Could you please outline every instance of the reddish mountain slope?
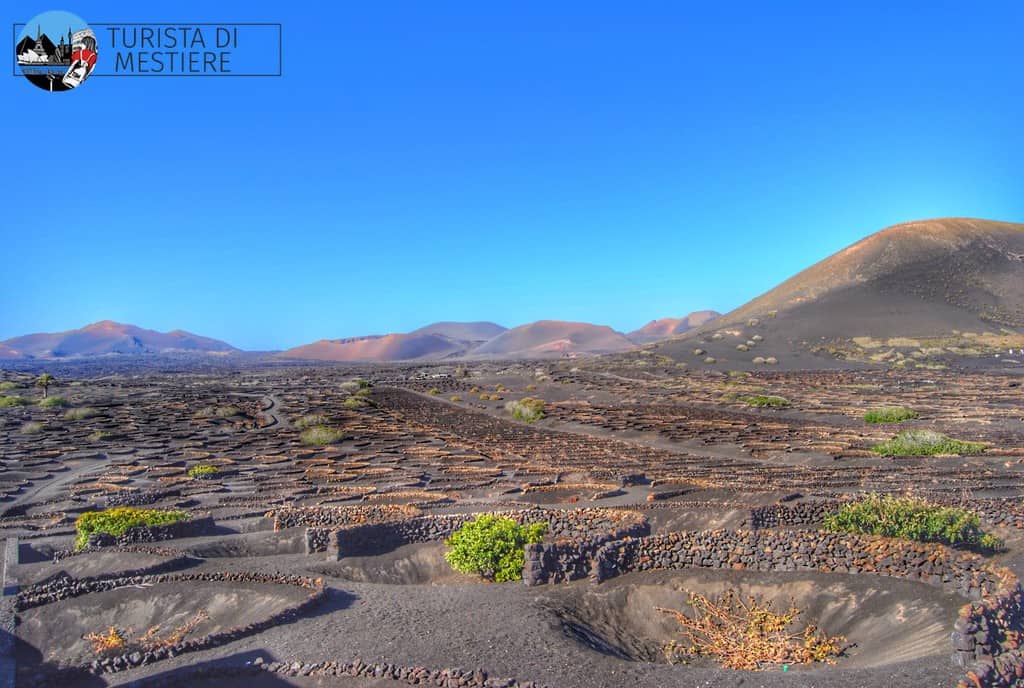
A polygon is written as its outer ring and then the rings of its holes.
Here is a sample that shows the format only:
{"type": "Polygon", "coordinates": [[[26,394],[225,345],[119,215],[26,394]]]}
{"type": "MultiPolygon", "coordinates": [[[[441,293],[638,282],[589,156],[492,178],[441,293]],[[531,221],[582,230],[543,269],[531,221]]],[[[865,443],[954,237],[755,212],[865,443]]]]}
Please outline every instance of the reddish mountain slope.
{"type": "Polygon", "coordinates": [[[682,318],[665,318],[651,321],[643,327],[627,334],[628,338],[637,343],[647,343],[682,334],[694,328],[704,325],[721,316],[718,312],[711,310],[695,311],[682,318]]]}
{"type": "Polygon", "coordinates": [[[5,349],[20,358],[58,358],[118,354],[169,353],[173,352],[222,353],[237,351],[234,347],[224,342],[179,330],[163,333],[113,321],[101,321],[79,329],[56,333],[38,333],[13,338],[0,343],[0,357],[5,349]]]}
{"type": "Polygon", "coordinates": [[[467,343],[437,334],[390,334],[381,336],[371,336],[331,340],[323,340],[284,351],[280,355],[287,358],[330,361],[389,361],[442,358],[465,353],[467,343]]]}
{"type": "Polygon", "coordinates": [[[483,356],[525,358],[540,357],[553,357],[565,354],[592,353],[611,353],[624,351],[633,348],[634,344],[622,334],[608,327],[582,323],[545,320],[520,326],[506,331],[475,349],[473,355],[483,356]]]}

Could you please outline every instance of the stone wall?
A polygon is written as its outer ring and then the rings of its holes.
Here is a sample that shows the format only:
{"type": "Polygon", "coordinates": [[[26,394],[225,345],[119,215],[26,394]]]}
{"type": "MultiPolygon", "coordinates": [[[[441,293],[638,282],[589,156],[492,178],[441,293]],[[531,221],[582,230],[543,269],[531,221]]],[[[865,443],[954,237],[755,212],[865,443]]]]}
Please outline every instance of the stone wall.
{"type": "Polygon", "coordinates": [[[752,509],[743,525],[748,528],[755,529],[820,525],[827,514],[838,509],[843,502],[835,500],[811,500],[813,501],[796,502],[788,504],[780,503],[759,507],[752,509]]]}
{"type": "MultiPolygon", "coordinates": [[[[629,536],[638,537],[650,533],[650,528],[646,518],[635,512],[611,509],[579,509],[567,510],[532,508],[491,512],[513,519],[521,525],[546,521],[548,527],[544,543],[527,545],[524,579],[529,586],[585,578],[591,574],[591,559],[603,544],[629,536]]],[[[306,532],[306,552],[325,552],[335,557],[370,555],[389,551],[406,544],[443,540],[477,514],[441,514],[394,520],[353,524],[333,529],[321,526],[307,527],[306,532]]],[[[317,523],[333,520],[345,521],[344,514],[315,519],[317,523]]]]}
{"type": "Polygon", "coordinates": [[[93,548],[116,546],[125,546],[142,543],[158,542],[177,538],[194,537],[210,534],[213,530],[215,525],[212,517],[206,516],[171,524],[155,526],[141,526],[130,528],[123,534],[119,536],[115,536],[105,533],[97,533],[90,536],[88,542],[88,547],[93,548]]]}
{"type": "Polygon", "coordinates": [[[355,506],[332,507],[328,506],[286,507],[266,512],[265,516],[274,520],[274,531],[297,526],[327,528],[411,518],[422,515],[423,511],[416,507],[405,505],[361,505],[355,506]]]}
{"type": "Polygon", "coordinates": [[[251,664],[228,666],[213,664],[194,668],[186,673],[179,670],[170,676],[164,675],[143,678],[131,684],[136,688],[170,688],[205,679],[227,679],[247,676],[256,677],[269,673],[285,677],[363,677],[369,679],[382,679],[413,686],[437,686],[467,688],[543,688],[534,682],[496,677],[481,669],[471,670],[456,668],[431,669],[420,666],[405,666],[384,662],[368,662],[358,659],[346,661],[302,662],[277,661],[267,662],[258,656],[251,664]]]}

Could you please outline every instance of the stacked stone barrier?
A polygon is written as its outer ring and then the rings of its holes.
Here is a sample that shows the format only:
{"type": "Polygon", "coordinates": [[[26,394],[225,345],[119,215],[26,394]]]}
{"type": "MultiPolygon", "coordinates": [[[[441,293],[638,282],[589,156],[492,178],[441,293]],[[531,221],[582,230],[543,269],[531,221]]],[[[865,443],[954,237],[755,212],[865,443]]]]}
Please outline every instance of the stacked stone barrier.
{"type": "Polygon", "coordinates": [[[838,500],[811,500],[801,502],[772,504],[751,509],[743,527],[754,529],[807,526],[820,525],[826,515],[840,508],[843,502],[838,500]]]}
{"type": "Polygon", "coordinates": [[[186,673],[178,671],[170,676],[147,677],[129,684],[133,688],[167,688],[206,679],[224,679],[248,676],[253,677],[268,673],[291,678],[310,676],[315,677],[358,677],[388,680],[411,686],[457,686],[461,688],[544,688],[538,683],[494,676],[481,669],[471,670],[456,668],[431,669],[420,666],[405,666],[384,662],[367,662],[360,659],[345,661],[313,662],[267,661],[258,656],[251,664],[230,666],[211,665],[193,668],[186,673]]]}
{"type": "Polygon", "coordinates": [[[704,568],[761,571],[812,571],[893,576],[927,583],[974,600],[962,608],[952,635],[954,661],[966,670],[961,687],[1003,688],[1015,685],[1024,675],[1024,659],[1020,629],[1024,627],[1024,598],[1019,579],[1008,569],[993,565],[980,555],[956,551],[941,545],[870,536],[807,530],[777,531],[763,530],[721,530],[669,533],[637,538],[629,537],[602,545],[595,557],[592,578],[599,583],[616,576],[635,571],[704,568]]]}
{"type": "MultiPolygon", "coordinates": [[[[383,507],[381,511],[366,511],[375,507],[319,507],[270,513],[275,519],[275,528],[306,524],[306,553],[325,553],[334,558],[377,554],[409,544],[443,540],[467,522],[477,517],[479,513],[415,515],[419,510],[383,507]]],[[[600,508],[564,510],[534,507],[491,512],[514,520],[521,525],[539,522],[548,523],[545,542],[528,545],[525,552],[524,580],[529,586],[586,578],[591,575],[592,559],[602,544],[630,536],[637,537],[650,533],[650,527],[646,517],[633,511],[600,508]]]]}
{"type": "Polygon", "coordinates": [[[173,539],[203,536],[213,532],[215,525],[214,520],[210,515],[170,524],[154,526],[138,526],[127,529],[123,534],[116,536],[106,533],[96,533],[89,536],[87,546],[91,548],[100,548],[116,546],[127,546],[135,544],[160,542],[173,539]]]}
{"type": "Polygon", "coordinates": [[[310,594],[304,601],[290,606],[263,620],[213,633],[191,640],[186,640],[169,647],[160,647],[147,651],[135,650],[95,660],[87,664],[59,669],[40,670],[25,683],[33,688],[64,686],[88,675],[99,675],[126,670],[185,653],[210,649],[256,634],[301,615],[321,603],[328,592],[322,580],[299,575],[267,574],[244,572],[202,572],[133,576],[103,577],[83,579],[63,578],[26,587],[17,596],[15,606],[17,613],[61,600],[130,586],[151,585],[181,582],[255,583],[296,586],[307,590],[310,594]]]}

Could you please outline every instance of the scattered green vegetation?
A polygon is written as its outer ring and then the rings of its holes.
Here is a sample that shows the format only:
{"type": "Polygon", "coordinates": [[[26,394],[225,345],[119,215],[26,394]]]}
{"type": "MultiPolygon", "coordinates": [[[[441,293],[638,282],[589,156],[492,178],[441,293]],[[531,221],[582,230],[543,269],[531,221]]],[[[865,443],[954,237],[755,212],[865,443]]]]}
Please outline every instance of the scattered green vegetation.
{"type": "Polygon", "coordinates": [[[526,397],[517,401],[509,401],[506,405],[506,410],[510,412],[516,419],[529,423],[539,420],[544,417],[545,402],[541,399],[526,397]]]}
{"type": "Polygon", "coordinates": [[[15,407],[25,406],[30,404],[30,402],[22,397],[14,395],[10,396],[0,396],[0,408],[15,407]]]}
{"type": "Polygon", "coordinates": [[[37,434],[43,431],[44,427],[44,423],[33,421],[24,424],[21,428],[21,434],[37,434]]]}
{"type": "Polygon", "coordinates": [[[89,435],[88,438],[90,441],[95,442],[101,441],[110,437],[111,433],[101,430],[97,430],[89,435]]]}
{"type": "Polygon", "coordinates": [[[436,387],[432,387],[428,392],[428,394],[432,395],[436,395],[440,394],[440,389],[436,387]]]}
{"type": "Polygon", "coordinates": [[[875,453],[886,456],[924,456],[945,454],[952,455],[974,455],[982,453],[986,447],[984,443],[964,441],[952,439],[945,435],[931,430],[907,430],[885,442],[875,445],[872,449],[875,453]]]}
{"type": "Polygon", "coordinates": [[[759,394],[745,398],[744,400],[747,406],[758,407],[782,408],[791,406],[791,402],[787,399],[779,396],[767,395],[763,395],[759,394]]]}
{"type": "Polygon", "coordinates": [[[836,532],[859,533],[902,538],[924,542],[935,542],[987,551],[1002,550],[1003,544],[998,538],[981,530],[979,517],[974,513],[962,508],[939,506],[922,499],[872,493],[860,501],[845,504],[837,511],[827,515],[824,520],[824,529],[836,532]]]}
{"type": "Polygon", "coordinates": [[[123,535],[127,530],[134,527],[166,525],[186,521],[190,514],[181,510],[148,509],[132,507],[117,507],[101,511],[89,511],[82,513],[75,522],[77,534],[75,545],[76,551],[86,547],[90,536],[94,534],[103,533],[116,537],[123,535]]]}
{"type": "Polygon", "coordinates": [[[60,397],[45,397],[39,401],[37,406],[44,408],[63,408],[71,405],[67,399],[60,397]]]}
{"type": "Polygon", "coordinates": [[[64,415],[65,419],[70,420],[82,420],[94,417],[100,414],[96,408],[90,407],[80,407],[68,410],[64,415]]]}
{"type": "Polygon", "coordinates": [[[241,415],[241,411],[237,406],[231,405],[224,405],[216,408],[215,415],[221,418],[228,418],[241,415]]]}
{"type": "Polygon", "coordinates": [[[326,425],[328,422],[328,418],[322,414],[307,414],[293,420],[293,424],[297,429],[301,430],[320,425],[326,425]]]}
{"type": "Polygon", "coordinates": [[[0,391],[9,391],[18,388],[19,386],[18,384],[12,381],[4,381],[0,383],[0,391]]]}
{"type": "Polygon", "coordinates": [[[44,373],[37,378],[34,385],[42,389],[42,395],[44,399],[48,397],[48,391],[49,387],[56,384],[56,380],[50,373],[44,373]]]}
{"type": "Polygon", "coordinates": [[[197,464],[188,469],[188,475],[190,478],[199,480],[211,478],[215,476],[220,472],[217,466],[206,464],[197,464]]]}
{"type": "Polygon", "coordinates": [[[904,421],[918,418],[920,414],[906,407],[890,406],[873,409],[864,414],[863,421],[870,423],[899,423],[904,421]]]}
{"type": "Polygon", "coordinates": [[[368,397],[372,392],[369,387],[363,387],[355,392],[354,396],[361,397],[368,397]]]}
{"type": "Polygon", "coordinates": [[[344,407],[351,410],[359,410],[374,405],[370,399],[361,395],[352,395],[343,402],[344,407]]]}
{"type": "Polygon", "coordinates": [[[323,446],[331,444],[340,440],[344,437],[344,433],[337,429],[325,426],[313,426],[303,431],[300,435],[300,440],[304,445],[319,446],[323,446]]]}
{"type": "Polygon", "coordinates": [[[540,543],[547,528],[547,523],[537,523],[521,526],[511,518],[490,514],[481,514],[475,519],[464,524],[447,539],[445,544],[450,548],[445,554],[446,559],[455,570],[465,573],[479,575],[485,579],[497,582],[521,580],[525,559],[524,547],[527,543],[540,543]]]}

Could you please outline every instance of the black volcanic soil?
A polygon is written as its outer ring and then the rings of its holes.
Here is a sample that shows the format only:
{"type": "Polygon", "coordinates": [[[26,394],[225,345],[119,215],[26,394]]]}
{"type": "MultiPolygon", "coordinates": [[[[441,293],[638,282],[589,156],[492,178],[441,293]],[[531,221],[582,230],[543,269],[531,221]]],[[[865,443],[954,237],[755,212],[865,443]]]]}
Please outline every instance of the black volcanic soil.
{"type": "MultiPolygon", "coordinates": [[[[0,531],[20,537],[22,562],[14,572],[22,585],[60,575],[109,575],[182,560],[190,571],[279,572],[323,576],[330,590],[326,603],[301,617],[222,646],[107,676],[82,685],[127,685],[144,677],[164,676],[187,685],[396,686],[384,680],[266,676],[193,680],[188,672],[199,665],[242,666],[258,657],[268,662],[381,661],[410,666],[473,668],[557,688],[646,686],[952,686],[961,675],[950,659],[949,633],[962,600],[929,586],[865,575],[783,574],[697,571],[632,574],[597,585],[587,580],[535,588],[482,583],[447,569],[441,543],[407,545],[378,555],[334,560],[305,553],[302,527],[274,532],[265,512],[282,505],[418,504],[424,513],[455,513],[534,504],[550,507],[615,506],[642,509],[655,532],[740,527],[752,506],[876,490],[943,498],[1024,497],[1024,429],[1019,376],[998,371],[933,370],[761,371],[748,375],[702,374],[657,360],[642,366],[611,360],[332,367],[253,367],[172,374],[97,362],[62,368],[60,392],[75,407],[95,407],[103,413],[80,421],[35,405],[1,410],[0,531]],[[657,655],[673,628],[650,610],[655,604],[678,605],[686,588],[712,592],[728,584],[782,601],[794,597],[810,619],[858,644],[834,666],[746,673],[701,666],[667,666],[657,655]],[[166,552],[91,552],[52,562],[54,552],[72,546],[74,520],[83,510],[103,508],[109,498],[145,498],[151,506],[208,512],[218,521],[215,534],[161,543],[166,552]],[[957,438],[985,442],[989,448],[981,457],[882,458],[869,448],[906,427],[939,430],[957,438]],[[296,421],[308,414],[321,414],[343,437],[326,447],[302,445],[296,421]],[[859,418],[867,407],[897,404],[917,409],[922,417],[899,427],[868,425],[859,418]],[[545,418],[533,425],[513,421],[503,406],[526,395],[546,399],[545,418]],[[348,382],[357,377],[372,380],[371,404],[352,409],[348,382]],[[792,405],[782,410],[752,408],[743,400],[754,393],[783,395],[792,405]],[[210,480],[192,480],[186,471],[196,464],[218,465],[220,472],[210,480]],[[240,413],[210,415],[204,410],[230,406],[240,413]],[[43,424],[38,434],[22,432],[28,422],[43,424]]],[[[86,659],[82,633],[109,625],[168,625],[199,608],[209,608],[215,625],[258,620],[306,593],[286,587],[204,584],[100,592],[22,612],[18,670],[32,674],[45,662],[86,659]]],[[[998,559],[1017,572],[1024,570],[1021,532],[999,527],[1011,550],[998,559]]],[[[26,386],[15,393],[30,394],[31,375],[5,372],[0,377],[26,386]]]]}

